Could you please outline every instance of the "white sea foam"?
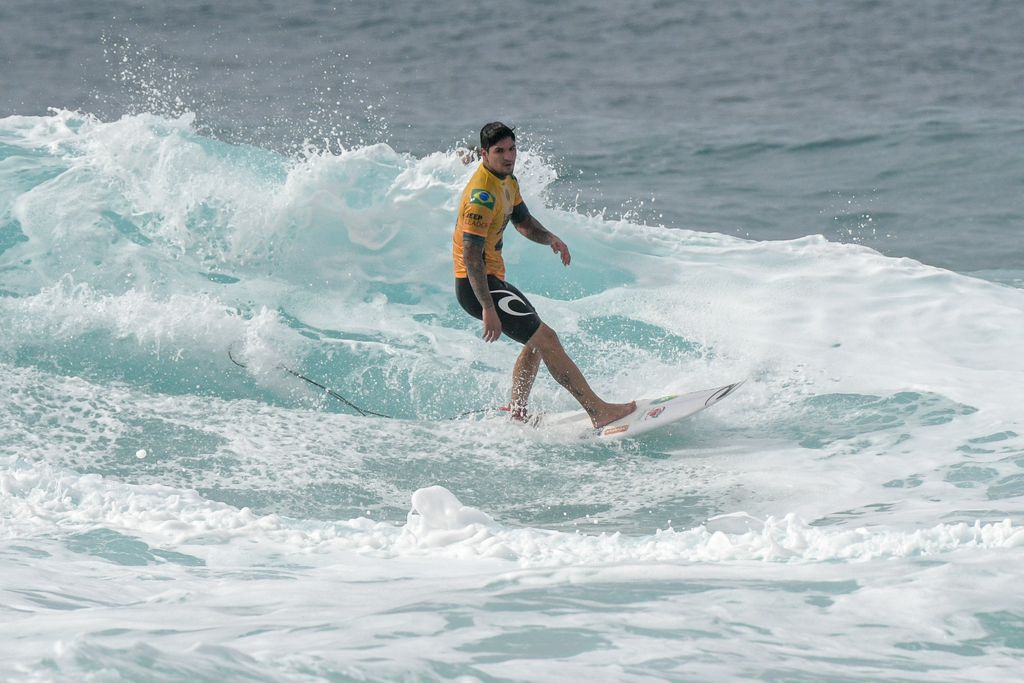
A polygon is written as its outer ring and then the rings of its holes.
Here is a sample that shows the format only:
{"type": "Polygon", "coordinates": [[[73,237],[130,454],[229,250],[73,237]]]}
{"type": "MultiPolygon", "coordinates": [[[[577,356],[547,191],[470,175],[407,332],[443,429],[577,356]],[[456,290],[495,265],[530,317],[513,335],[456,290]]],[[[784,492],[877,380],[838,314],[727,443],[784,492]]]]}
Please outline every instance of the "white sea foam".
{"type": "Polygon", "coordinates": [[[1024,545],[1024,529],[1008,520],[987,524],[942,524],[910,531],[875,528],[840,529],[813,527],[792,515],[764,520],[760,529],[735,534],[702,526],[687,530],[661,529],[652,536],[629,537],[616,533],[595,535],[502,527],[483,511],[463,505],[449,490],[439,486],[417,490],[412,497],[412,510],[404,527],[362,518],[328,524],[302,523],[207,501],[196,493],[163,486],[124,485],[96,475],[79,476],[16,462],[6,464],[0,480],[6,536],[10,538],[103,528],[138,536],[163,547],[183,549],[203,555],[202,546],[233,541],[273,543],[276,552],[299,553],[366,552],[389,557],[504,558],[525,566],[571,565],[588,566],[613,563],[759,561],[780,562],[863,561],[881,558],[936,556],[963,549],[1011,549],[1024,545]]]}

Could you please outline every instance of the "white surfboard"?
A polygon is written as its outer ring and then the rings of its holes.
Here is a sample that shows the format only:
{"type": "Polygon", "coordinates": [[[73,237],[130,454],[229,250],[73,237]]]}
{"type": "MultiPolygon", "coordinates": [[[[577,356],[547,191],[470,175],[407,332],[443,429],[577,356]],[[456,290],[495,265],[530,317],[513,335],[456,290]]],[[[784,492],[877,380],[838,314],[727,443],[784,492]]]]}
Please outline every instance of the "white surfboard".
{"type": "Polygon", "coordinates": [[[744,383],[741,381],[730,385],[682,394],[637,400],[637,408],[633,413],[600,429],[593,429],[589,417],[583,410],[553,415],[545,415],[538,426],[543,429],[548,428],[571,430],[579,429],[580,439],[591,439],[614,440],[633,437],[668,425],[690,416],[716,403],[732,393],[744,383]]]}

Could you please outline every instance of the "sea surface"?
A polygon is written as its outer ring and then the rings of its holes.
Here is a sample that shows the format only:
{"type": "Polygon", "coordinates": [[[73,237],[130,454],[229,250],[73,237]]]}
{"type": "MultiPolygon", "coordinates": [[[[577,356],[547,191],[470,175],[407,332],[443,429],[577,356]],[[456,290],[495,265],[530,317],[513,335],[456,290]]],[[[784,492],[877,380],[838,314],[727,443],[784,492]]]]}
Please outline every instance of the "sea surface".
{"type": "MultiPolygon", "coordinates": [[[[175,2],[5,0],[0,14],[0,681],[1010,681],[1024,672],[1024,264],[1024,4],[1009,1],[567,2],[175,2]],[[510,280],[526,292],[600,394],[613,401],[673,394],[747,380],[738,392],[686,422],[611,445],[503,420],[516,344],[487,344],[454,300],[449,246],[458,197],[475,166],[462,161],[485,121],[515,125],[521,149],[517,171],[529,209],[572,249],[572,266],[514,233],[504,242],[510,280]]],[[[573,409],[574,400],[542,370],[531,403],[539,413],[573,409]]]]}

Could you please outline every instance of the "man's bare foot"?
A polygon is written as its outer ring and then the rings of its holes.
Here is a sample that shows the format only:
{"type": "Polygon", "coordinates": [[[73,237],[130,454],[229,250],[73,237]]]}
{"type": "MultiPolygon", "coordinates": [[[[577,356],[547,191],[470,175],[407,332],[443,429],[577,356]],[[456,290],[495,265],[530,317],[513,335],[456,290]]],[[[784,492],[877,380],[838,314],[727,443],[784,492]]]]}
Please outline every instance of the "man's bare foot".
{"type": "Polygon", "coordinates": [[[502,407],[499,409],[509,413],[510,420],[524,423],[528,423],[532,417],[528,414],[526,405],[513,403],[502,407]]]}
{"type": "Polygon", "coordinates": [[[615,421],[624,418],[636,410],[636,402],[632,401],[628,403],[616,404],[606,404],[590,415],[595,428],[601,428],[615,421]]]}

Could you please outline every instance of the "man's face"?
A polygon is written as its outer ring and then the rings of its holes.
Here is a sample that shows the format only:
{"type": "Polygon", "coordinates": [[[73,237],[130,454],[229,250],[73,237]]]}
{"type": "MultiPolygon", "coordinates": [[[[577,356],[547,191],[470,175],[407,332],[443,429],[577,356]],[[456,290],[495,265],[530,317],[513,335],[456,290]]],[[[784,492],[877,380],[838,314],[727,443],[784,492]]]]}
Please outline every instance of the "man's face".
{"type": "Polygon", "coordinates": [[[505,175],[513,173],[517,154],[517,150],[515,140],[510,136],[499,141],[486,150],[482,150],[481,154],[484,165],[493,172],[505,175]]]}

